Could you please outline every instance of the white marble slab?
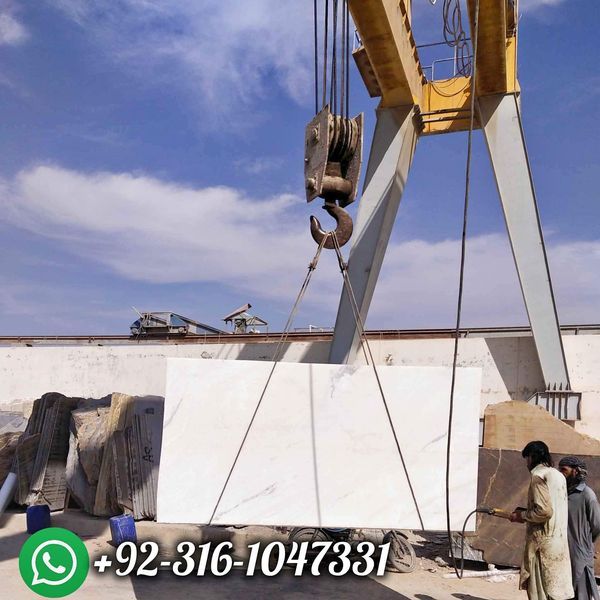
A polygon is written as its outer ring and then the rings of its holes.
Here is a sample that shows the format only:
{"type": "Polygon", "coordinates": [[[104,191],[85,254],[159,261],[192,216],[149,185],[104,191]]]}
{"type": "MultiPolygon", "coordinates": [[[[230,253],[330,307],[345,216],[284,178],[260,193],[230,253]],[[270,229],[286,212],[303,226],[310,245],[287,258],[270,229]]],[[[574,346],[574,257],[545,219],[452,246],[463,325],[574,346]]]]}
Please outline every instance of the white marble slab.
{"type": "MultiPolygon", "coordinates": [[[[216,524],[239,524],[417,529],[421,527],[372,368],[319,364],[278,363],[269,386],[212,522],[216,524]]],[[[168,359],[164,425],[158,492],[158,522],[208,524],[271,368],[272,362],[181,359],[168,359]]],[[[447,368],[381,366],[378,370],[398,436],[425,529],[438,531],[446,527],[444,484],[448,410],[451,370],[447,368]]],[[[453,529],[461,529],[466,514],[476,506],[479,416],[481,369],[467,368],[457,370],[452,451],[451,521],[453,529]]]]}

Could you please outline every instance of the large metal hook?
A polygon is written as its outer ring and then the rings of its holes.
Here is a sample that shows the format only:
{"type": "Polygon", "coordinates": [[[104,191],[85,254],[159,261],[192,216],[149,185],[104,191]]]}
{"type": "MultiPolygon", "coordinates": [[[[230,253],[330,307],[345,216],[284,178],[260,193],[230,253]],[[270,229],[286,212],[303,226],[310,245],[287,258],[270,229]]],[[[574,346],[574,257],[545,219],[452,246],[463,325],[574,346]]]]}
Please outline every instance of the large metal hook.
{"type": "Polygon", "coordinates": [[[335,247],[332,233],[336,233],[337,243],[340,247],[346,244],[352,236],[353,230],[353,222],[351,217],[345,210],[334,203],[326,202],[322,208],[326,210],[335,220],[337,225],[335,230],[327,232],[323,230],[319,221],[316,217],[310,216],[310,226],[311,234],[316,243],[320,245],[326,237],[323,247],[329,249],[335,249],[335,247]]]}

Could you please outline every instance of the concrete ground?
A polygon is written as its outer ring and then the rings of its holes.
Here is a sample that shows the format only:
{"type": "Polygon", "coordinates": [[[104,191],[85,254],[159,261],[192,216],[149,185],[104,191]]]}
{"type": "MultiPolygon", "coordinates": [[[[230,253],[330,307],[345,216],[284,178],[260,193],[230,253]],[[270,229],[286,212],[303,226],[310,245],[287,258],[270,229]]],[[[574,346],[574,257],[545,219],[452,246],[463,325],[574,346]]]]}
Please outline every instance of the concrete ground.
{"type": "MultiPolygon", "coordinates": [[[[504,581],[492,582],[482,579],[446,580],[443,575],[451,572],[450,568],[438,565],[430,558],[436,554],[436,544],[417,537],[414,544],[418,557],[418,568],[411,574],[387,573],[383,578],[334,577],[328,576],[295,578],[288,569],[275,577],[255,576],[247,579],[242,571],[234,571],[226,577],[177,577],[165,571],[160,571],[157,577],[120,577],[107,573],[100,575],[93,568],[84,584],[72,597],[83,600],[183,600],[189,598],[231,599],[288,598],[297,600],[318,598],[388,600],[523,600],[527,596],[518,590],[516,577],[507,577],[504,581]]],[[[232,529],[169,525],[161,525],[151,522],[139,522],[137,526],[139,540],[150,539],[159,540],[163,549],[183,539],[198,542],[231,540],[236,550],[257,539],[269,540],[284,539],[284,535],[268,528],[252,528],[232,529]]],[[[27,537],[24,513],[8,511],[0,520],[0,580],[3,584],[1,597],[15,600],[40,598],[25,586],[20,577],[18,569],[18,554],[27,537]]],[[[69,510],[62,513],[52,513],[52,525],[72,530],[83,539],[93,560],[97,555],[114,552],[110,539],[108,520],[91,517],[77,510],[69,510]]],[[[165,550],[165,559],[170,553],[165,550]]]]}

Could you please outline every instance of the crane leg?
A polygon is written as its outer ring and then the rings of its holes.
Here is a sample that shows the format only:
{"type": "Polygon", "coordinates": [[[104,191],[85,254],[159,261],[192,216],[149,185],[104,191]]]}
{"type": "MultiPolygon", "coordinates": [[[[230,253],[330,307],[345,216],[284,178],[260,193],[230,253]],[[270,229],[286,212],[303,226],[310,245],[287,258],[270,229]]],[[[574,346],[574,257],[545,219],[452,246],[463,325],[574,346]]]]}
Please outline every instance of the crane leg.
{"type": "MultiPolygon", "coordinates": [[[[377,121],[366,174],[364,191],[360,203],[348,265],[348,273],[363,323],[367,315],[412,161],[417,141],[417,131],[412,107],[378,109],[377,121]]],[[[351,304],[344,288],[341,295],[329,358],[330,364],[354,363],[360,342],[351,304]]]]}
{"type": "Polygon", "coordinates": [[[548,388],[570,389],[570,385],[561,336],[534,188],[523,133],[516,94],[479,97],[480,117],[494,172],[522,291],[543,375],[548,388]]]}

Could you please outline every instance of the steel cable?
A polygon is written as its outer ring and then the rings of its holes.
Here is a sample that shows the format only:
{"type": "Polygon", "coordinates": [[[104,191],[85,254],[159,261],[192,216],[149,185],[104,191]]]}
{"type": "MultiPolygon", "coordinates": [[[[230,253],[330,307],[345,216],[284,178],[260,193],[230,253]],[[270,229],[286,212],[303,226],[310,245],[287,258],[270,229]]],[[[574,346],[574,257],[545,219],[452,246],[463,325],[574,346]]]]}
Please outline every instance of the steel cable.
{"type": "Polygon", "coordinates": [[[470,188],[472,144],[476,103],[476,80],[479,13],[479,0],[476,0],[474,22],[474,48],[471,81],[470,123],[468,132],[467,153],[465,176],[465,187],[461,244],[461,249],[458,293],[451,382],[448,422],[448,429],[446,455],[446,474],[445,489],[447,534],[450,554],[455,572],[458,578],[462,578],[462,572],[459,574],[452,544],[450,511],[450,481],[451,447],[455,389],[462,308],[466,251],[466,242],[470,188]]]}
{"type": "Polygon", "coordinates": [[[372,366],[373,370],[389,424],[393,435],[394,440],[401,462],[406,479],[422,530],[425,530],[424,523],[416,496],[396,431],[391,415],[387,401],[368,339],[365,333],[364,325],[352,286],[348,275],[346,262],[344,262],[340,247],[335,232],[330,233],[333,240],[344,284],[351,306],[354,318],[360,337],[367,364],[372,366]],[[366,357],[368,353],[370,360],[366,357]]]}
{"type": "Polygon", "coordinates": [[[337,113],[337,49],[338,27],[337,28],[338,20],[338,0],[333,0],[332,9],[332,49],[331,72],[330,106],[332,112],[337,113]]]}
{"type": "Polygon", "coordinates": [[[313,259],[309,264],[308,271],[298,294],[272,358],[273,364],[259,398],[234,459],[209,520],[207,524],[211,525],[228,485],[244,446],[259,410],[271,380],[276,367],[281,357],[281,351],[285,342],[286,341],[299,305],[305,294],[313,274],[316,268],[324,245],[327,238],[326,235],[319,245],[316,253],[313,259]]]}
{"type": "Polygon", "coordinates": [[[324,40],[323,77],[322,102],[322,108],[325,108],[327,100],[327,82],[328,60],[328,41],[329,33],[328,29],[329,19],[329,0],[325,0],[324,34],[324,40]]]}
{"type": "Polygon", "coordinates": [[[470,59],[470,50],[467,36],[462,21],[462,13],[460,0],[444,0],[442,9],[443,21],[443,33],[446,44],[455,49],[455,67],[457,74],[465,76],[470,75],[472,68],[472,63],[470,59]]]}
{"type": "Polygon", "coordinates": [[[319,113],[318,97],[319,99],[318,78],[319,80],[318,71],[318,13],[317,0],[313,0],[313,10],[314,32],[314,76],[315,110],[315,114],[319,113]]]}
{"type": "Polygon", "coordinates": [[[349,119],[349,115],[350,81],[350,15],[349,11],[348,0],[344,0],[345,6],[346,32],[345,30],[346,46],[345,66],[346,70],[346,96],[345,115],[346,119],[349,119]]]}
{"type": "Polygon", "coordinates": [[[344,116],[345,110],[345,95],[346,85],[345,81],[346,75],[346,21],[345,0],[342,0],[342,7],[341,46],[341,50],[342,62],[340,72],[340,81],[341,79],[340,88],[340,114],[344,116]]]}
{"type": "Polygon", "coordinates": [[[347,0],[324,0],[322,65],[319,64],[318,56],[319,52],[319,0],[313,0],[314,59],[315,113],[319,113],[319,104],[318,99],[321,94],[321,111],[327,104],[328,99],[331,112],[348,118],[349,113],[350,73],[350,13],[347,0]],[[322,90],[319,95],[319,78],[321,81],[322,90]],[[319,68],[322,68],[322,73],[319,77],[319,68]]]}

